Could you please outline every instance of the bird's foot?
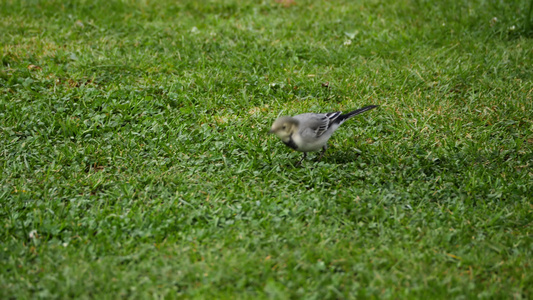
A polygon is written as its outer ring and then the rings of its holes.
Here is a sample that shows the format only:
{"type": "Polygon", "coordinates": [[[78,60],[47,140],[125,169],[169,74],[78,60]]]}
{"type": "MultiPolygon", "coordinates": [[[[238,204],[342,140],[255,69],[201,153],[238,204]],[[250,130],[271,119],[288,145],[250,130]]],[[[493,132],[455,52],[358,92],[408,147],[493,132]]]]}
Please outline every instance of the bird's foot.
{"type": "Polygon", "coordinates": [[[296,167],[300,166],[303,161],[306,157],[306,152],[304,152],[304,154],[302,158],[295,164],[296,167]]]}

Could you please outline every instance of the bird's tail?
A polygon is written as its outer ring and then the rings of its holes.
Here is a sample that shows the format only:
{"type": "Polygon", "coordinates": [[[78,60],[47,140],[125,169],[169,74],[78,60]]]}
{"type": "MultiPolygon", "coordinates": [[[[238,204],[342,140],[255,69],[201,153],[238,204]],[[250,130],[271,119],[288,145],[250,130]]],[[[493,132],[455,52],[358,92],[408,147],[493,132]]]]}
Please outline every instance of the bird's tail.
{"type": "Polygon", "coordinates": [[[337,121],[341,124],[350,118],[367,111],[375,108],[379,106],[377,105],[370,105],[350,112],[339,116],[337,120],[335,121],[337,121]]]}

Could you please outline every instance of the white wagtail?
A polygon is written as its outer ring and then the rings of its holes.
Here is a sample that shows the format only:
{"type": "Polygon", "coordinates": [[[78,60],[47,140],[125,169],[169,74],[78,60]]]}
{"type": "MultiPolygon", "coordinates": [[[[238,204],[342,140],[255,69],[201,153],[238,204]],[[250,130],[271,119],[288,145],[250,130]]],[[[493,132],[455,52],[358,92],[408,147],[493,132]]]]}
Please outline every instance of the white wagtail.
{"type": "Polygon", "coordinates": [[[327,142],[337,128],[348,119],[352,117],[377,107],[377,105],[370,105],[345,114],[340,114],[343,112],[321,113],[305,113],[291,117],[287,116],[283,116],[277,119],[273,124],[270,132],[278,136],[283,142],[287,146],[297,151],[304,153],[303,158],[295,165],[299,165],[306,157],[307,153],[323,149],[318,161],[320,161],[327,148],[327,142]]]}

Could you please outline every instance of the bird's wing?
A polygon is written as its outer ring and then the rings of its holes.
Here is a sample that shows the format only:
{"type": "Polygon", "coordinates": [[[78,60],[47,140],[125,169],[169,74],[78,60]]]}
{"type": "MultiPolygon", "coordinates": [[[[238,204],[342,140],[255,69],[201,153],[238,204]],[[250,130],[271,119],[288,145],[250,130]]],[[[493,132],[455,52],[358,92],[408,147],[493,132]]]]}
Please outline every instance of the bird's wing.
{"type": "Polygon", "coordinates": [[[319,137],[326,132],[338,117],[340,116],[341,112],[331,112],[333,113],[318,114],[312,113],[308,113],[296,116],[294,117],[299,120],[302,127],[301,130],[306,133],[311,133],[315,137],[319,137]]]}

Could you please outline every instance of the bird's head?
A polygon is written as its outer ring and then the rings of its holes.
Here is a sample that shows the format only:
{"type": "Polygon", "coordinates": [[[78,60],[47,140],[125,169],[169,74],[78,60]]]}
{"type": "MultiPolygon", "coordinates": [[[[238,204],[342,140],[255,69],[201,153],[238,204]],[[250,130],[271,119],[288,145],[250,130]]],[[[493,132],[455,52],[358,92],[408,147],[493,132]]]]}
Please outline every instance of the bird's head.
{"type": "Polygon", "coordinates": [[[295,119],[291,117],[285,116],[278,118],[273,124],[269,133],[277,135],[280,139],[284,141],[288,141],[290,137],[296,130],[298,125],[298,121],[295,119]]]}

